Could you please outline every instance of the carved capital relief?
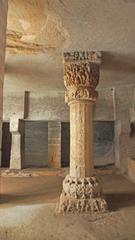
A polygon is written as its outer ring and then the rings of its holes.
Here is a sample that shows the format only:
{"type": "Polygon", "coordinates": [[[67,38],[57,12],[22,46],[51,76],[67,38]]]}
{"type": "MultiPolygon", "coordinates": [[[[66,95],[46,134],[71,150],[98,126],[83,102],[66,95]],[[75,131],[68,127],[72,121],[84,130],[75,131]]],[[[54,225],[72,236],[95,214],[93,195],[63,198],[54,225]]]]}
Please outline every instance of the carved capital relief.
{"type": "Polygon", "coordinates": [[[64,83],[67,90],[65,94],[65,101],[68,103],[75,100],[85,100],[96,101],[97,97],[96,87],[97,87],[99,80],[99,66],[101,62],[101,53],[97,52],[72,52],[70,53],[65,53],[64,56],[64,83]]]}

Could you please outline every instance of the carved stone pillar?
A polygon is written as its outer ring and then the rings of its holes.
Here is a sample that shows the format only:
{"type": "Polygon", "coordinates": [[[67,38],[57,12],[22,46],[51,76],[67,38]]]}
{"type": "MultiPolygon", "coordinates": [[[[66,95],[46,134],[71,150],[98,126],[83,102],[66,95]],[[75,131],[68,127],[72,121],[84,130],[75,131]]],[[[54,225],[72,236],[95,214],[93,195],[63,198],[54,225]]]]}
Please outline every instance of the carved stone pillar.
{"type": "Polygon", "coordinates": [[[22,165],[21,160],[21,135],[19,131],[19,119],[15,118],[11,118],[10,121],[10,125],[11,141],[11,146],[10,163],[10,169],[21,169],[22,165]]]}
{"type": "Polygon", "coordinates": [[[11,148],[10,166],[10,169],[20,169],[22,168],[21,159],[21,134],[18,132],[11,132],[11,137],[12,141],[11,148]]]}
{"type": "Polygon", "coordinates": [[[103,212],[107,210],[107,204],[102,195],[102,185],[100,179],[96,176],[93,175],[93,122],[92,118],[93,108],[93,104],[97,98],[97,93],[95,89],[98,84],[99,80],[99,68],[101,60],[101,52],[75,52],[73,53],[64,53],[64,83],[67,90],[65,96],[65,100],[68,104],[70,108],[70,173],[63,182],[63,188],[62,193],[60,197],[59,208],[59,212],[65,213],[63,212],[81,213],[86,212],[90,213],[97,212],[103,212]]]}

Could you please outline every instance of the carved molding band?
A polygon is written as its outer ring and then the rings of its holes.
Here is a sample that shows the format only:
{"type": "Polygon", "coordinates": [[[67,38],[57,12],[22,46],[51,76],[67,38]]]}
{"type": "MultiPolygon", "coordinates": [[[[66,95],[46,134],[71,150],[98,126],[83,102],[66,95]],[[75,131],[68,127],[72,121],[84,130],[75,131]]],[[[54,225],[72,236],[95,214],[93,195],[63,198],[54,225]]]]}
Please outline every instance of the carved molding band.
{"type": "Polygon", "coordinates": [[[87,100],[96,101],[98,94],[98,92],[93,89],[89,88],[90,87],[85,87],[81,86],[81,87],[74,88],[66,91],[65,94],[65,102],[68,103],[74,100],[87,100]]]}
{"type": "Polygon", "coordinates": [[[93,52],[75,52],[74,54],[72,53],[65,53],[64,55],[65,59],[64,66],[64,82],[65,86],[67,89],[65,96],[65,101],[68,102],[75,100],[85,100],[96,101],[97,96],[97,92],[95,90],[98,84],[99,80],[99,66],[101,55],[97,54],[93,52]]]}
{"type": "Polygon", "coordinates": [[[68,52],[64,53],[64,60],[65,62],[80,61],[86,61],[95,62],[100,64],[101,62],[101,52],[89,51],[77,51],[73,52],[68,52]]]}

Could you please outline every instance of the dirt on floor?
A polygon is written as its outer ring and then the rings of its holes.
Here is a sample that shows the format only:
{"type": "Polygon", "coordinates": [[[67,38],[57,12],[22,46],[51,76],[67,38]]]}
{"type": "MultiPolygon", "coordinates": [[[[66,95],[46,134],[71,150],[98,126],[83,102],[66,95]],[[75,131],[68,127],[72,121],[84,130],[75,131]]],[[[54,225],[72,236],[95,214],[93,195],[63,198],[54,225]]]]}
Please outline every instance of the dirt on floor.
{"type": "Polygon", "coordinates": [[[110,212],[103,215],[96,216],[84,215],[60,215],[56,213],[56,206],[61,192],[63,176],[62,174],[43,174],[38,176],[20,177],[7,177],[1,176],[1,188],[0,211],[0,240],[75,240],[135,240],[135,184],[131,183],[128,179],[113,171],[99,171],[103,182],[103,189],[109,206],[110,212]]]}

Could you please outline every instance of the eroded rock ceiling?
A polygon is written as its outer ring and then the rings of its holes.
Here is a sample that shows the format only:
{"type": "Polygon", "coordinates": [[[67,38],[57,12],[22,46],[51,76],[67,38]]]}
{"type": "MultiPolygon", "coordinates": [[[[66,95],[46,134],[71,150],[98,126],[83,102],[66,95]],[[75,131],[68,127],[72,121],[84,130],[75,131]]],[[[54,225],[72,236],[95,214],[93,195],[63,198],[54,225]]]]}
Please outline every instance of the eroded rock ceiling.
{"type": "Polygon", "coordinates": [[[123,50],[132,51],[133,49],[135,37],[135,24],[133,20],[135,11],[135,1],[119,0],[104,0],[101,4],[101,0],[9,0],[8,22],[7,31],[7,48],[12,52],[22,53],[43,52],[48,49],[61,49],[66,48],[75,50],[76,49],[91,49],[112,51],[123,50]]]}
{"type": "Polygon", "coordinates": [[[118,85],[125,85],[134,84],[135,80],[135,23],[134,19],[135,13],[135,0],[46,0],[9,0],[8,24],[7,29],[7,44],[6,65],[6,75],[5,86],[8,91],[15,90],[20,92],[20,83],[22,83],[21,91],[29,88],[30,92],[40,87],[39,91],[45,92],[48,89],[64,90],[63,77],[62,53],[66,51],[91,50],[95,50],[102,51],[103,55],[103,59],[101,67],[100,82],[99,87],[104,87],[118,85]]]}
{"type": "Polygon", "coordinates": [[[8,22],[7,29],[7,48],[10,52],[15,53],[30,53],[43,52],[47,49],[54,49],[58,48],[64,44],[68,37],[67,31],[63,28],[61,20],[59,16],[48,11],[48,1],[44,0],[9,0],[8,22]]]}

